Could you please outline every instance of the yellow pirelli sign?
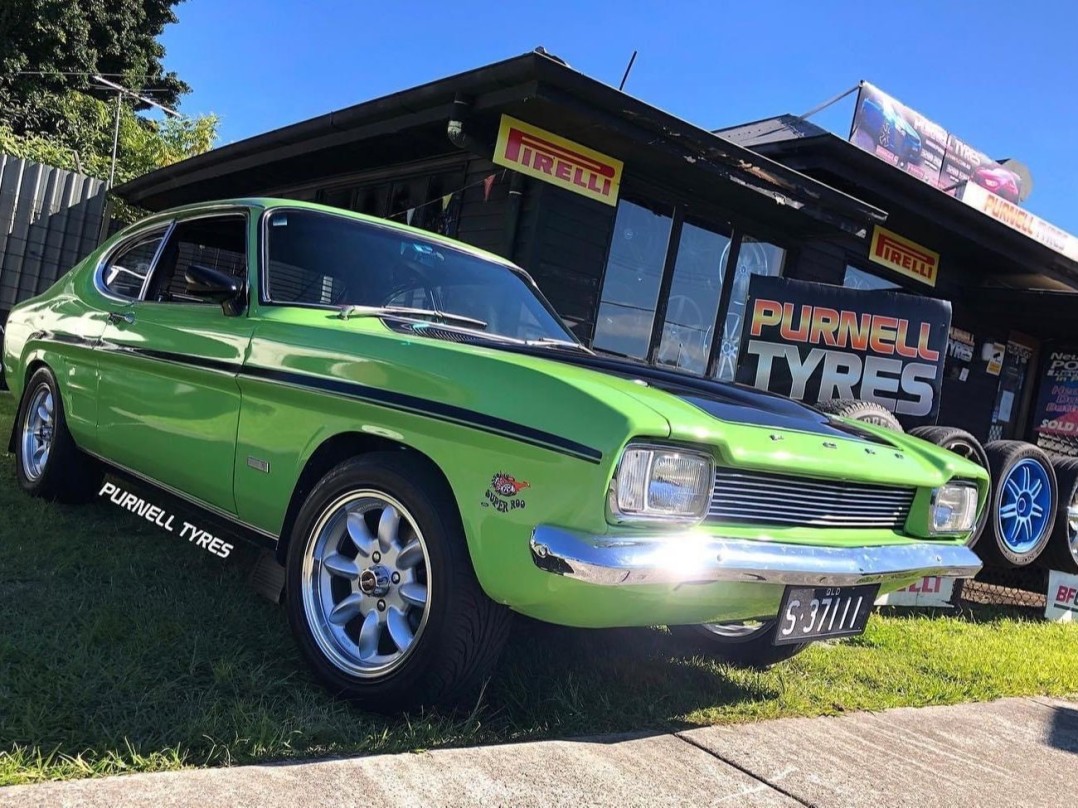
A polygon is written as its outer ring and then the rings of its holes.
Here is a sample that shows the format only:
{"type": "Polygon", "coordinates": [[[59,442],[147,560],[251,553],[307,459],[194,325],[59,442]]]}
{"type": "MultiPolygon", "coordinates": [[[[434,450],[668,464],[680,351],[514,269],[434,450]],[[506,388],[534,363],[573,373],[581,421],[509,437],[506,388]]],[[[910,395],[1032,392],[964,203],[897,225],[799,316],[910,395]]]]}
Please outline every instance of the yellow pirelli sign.
{"type": "Polygon", "coordinates": [[[876,263],[931,286],[935,286],[939,265],[939,254],[882,227],[875,226],[871,243],[869,258],[876,263]]]}
{"type": "Polygon", "coordinates": [[[622,162],[564,138],[506,115],[502,115],[493,162],[612,206],[616,205],[623,168],[622,162]]]}

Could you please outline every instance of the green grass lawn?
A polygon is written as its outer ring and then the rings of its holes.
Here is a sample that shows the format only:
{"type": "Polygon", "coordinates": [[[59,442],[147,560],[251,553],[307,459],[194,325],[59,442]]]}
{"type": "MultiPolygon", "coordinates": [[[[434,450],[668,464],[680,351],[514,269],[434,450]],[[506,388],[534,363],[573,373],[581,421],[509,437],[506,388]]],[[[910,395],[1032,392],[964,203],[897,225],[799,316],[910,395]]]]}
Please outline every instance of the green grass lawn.
{"type": "MultiPolygon", "coordinates": [[[[289,635],[283,611],[255,594],[246,579],[252,555],[239,552],[225,562],[106,503],[72,508],[31,500],[18,490],[11,456],[0,456],[0,785],[51,779],[348,753],[370,753],[641,729],[667,729],[777,717],[950,703],[1013,695],[1078,693],[1078,625],[1052,625],[995,609],[956,617],[875,616],[862,639],[814,647],[791,662],[764,673],[734,670],[682,652],[668,633],[658,630],[583,631],[563,629],[521,620],[480,705],[466,718],[429,714],[393,719],[369,715],[328,697],[307,674],[289,635]]],[[[0,432],[5,444],[15,407],[9,394],[0,392],[0,432]]]]}

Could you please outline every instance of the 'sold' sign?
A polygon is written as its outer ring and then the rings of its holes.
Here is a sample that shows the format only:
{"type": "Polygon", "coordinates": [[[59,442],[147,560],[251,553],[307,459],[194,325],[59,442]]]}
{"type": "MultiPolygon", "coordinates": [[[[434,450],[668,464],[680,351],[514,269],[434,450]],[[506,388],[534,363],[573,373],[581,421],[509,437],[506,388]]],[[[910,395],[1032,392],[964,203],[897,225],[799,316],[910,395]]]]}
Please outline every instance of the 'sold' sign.
{"type": "Polygon", "coordinates": [[[751,277],[737,381],[812,404],[838,399],[861,399],[876,402],[902,417],[905,425],[933,424],[938,412],[951,312],[949,302],[887,291],[866,291],[757,275],[751,277]]]}
{"type": "Polygon", "coordinates": [[[623,167],[622,162],[559,136],[506,115],[502,115],[493,162],[612,206],[616,205],[623,167]]]}
{"type": "Polygon", "coordinates": [[[875,226],[871,243],[869,258],[876,263],[931,286],[935,286],[939,263],[939,254],[884,228],[875,226]]]}

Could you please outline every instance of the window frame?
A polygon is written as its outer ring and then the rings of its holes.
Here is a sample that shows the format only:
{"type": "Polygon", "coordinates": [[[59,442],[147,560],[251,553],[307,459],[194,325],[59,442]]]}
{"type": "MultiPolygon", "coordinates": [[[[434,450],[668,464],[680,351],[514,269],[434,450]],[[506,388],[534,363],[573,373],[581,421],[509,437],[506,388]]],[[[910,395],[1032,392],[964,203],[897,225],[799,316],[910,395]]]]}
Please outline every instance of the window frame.
{"type": "MultiPolygon", "coordinates": [[[[686,203],[666,194],[653,194],[639,188],[637,193],[622,194],[617,204],[623,201],[653,210],[660,205],[668,208],[671,224],[648,345],[645,356],[632,358],[662,369],[715,381],[722,341],[721,336],[732,297],[743,240],[748,239],[783,250],[783,262],[778,277],[784,277],[796,259],[794,246],[788,239],[779,237],[775,229],[714,210],[701,211],[686,203]],[[700,374],[673,366],[658,364],[658,357],[680,245],[681,231],[686,223],[726,235],[729,240],[728,250],[715,318],[712,327],[712,336],[704,371],[700,374]]],[[[606,250],[596,298],[591,336],[587,347],[594,347],[600,309],[603,302],[603,293],[610,265],[610,251],[615,235],[612,231],[606,250]]]]}
{"type": "Polygon", "coordinates": [[[246,207],[223,206],[216,209],[199,211],[190,216],[173,219],[164,238],[159,247],[150,270],[143,284],[138,301],[144,303],[173,306],[178,305],[203,307],[207,303],[190,301],[159,301],[146,299],[146,295],[159,268],[159,263],[166,245],[180,225],[211,218],[241,218],[243,222],[244,256],[243,298],[249,301],[250,293],[251,270],[250,219],[250,209],[246,207]]]}
{"type": "Polygon", "coordinates": [[[93,278],[94,287],[97,292],[110,300],[128,304],[141,301],[147,289],[147,282],[156,268],[164,247],[175,223],[175,219],[170,219],[146,224],[118,241],[102,255],[95,268],[93,278]],[[138,295],[134,297],[127,297],[116,293],[109,289],[104,280],[105,271],[120,254],[133,247],[140,241],[160,230],[163,235],[152,258],[138,295]]]}

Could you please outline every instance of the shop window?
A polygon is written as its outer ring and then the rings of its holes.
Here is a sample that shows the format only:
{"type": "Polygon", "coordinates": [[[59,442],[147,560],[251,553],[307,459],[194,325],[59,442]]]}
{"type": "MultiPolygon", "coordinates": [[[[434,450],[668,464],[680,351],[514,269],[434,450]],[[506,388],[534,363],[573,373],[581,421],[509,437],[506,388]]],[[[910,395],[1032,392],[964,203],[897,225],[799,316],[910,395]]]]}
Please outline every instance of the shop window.
{"type": "Polygon", "coordinates": [[[765,275],[776,276],[781,275],[786,251],[775,245],[758,240],[750,236],[743,236],[740,246],[729,303],[723,325],[723,331],[714,369],[714,377],[722,381],[732,381],[735,375],[742,336],[750,279],[752,275],[765,275]]]}
{"type": "Polygon", "coordinates": [[[730,240],[729,236],[685,221],[681,230],[660,343],[654,362],[699,374],[705,373],[714,333],[730,240]]]}
{"type": "Polygon", "coordinates": [[[322,189],[318,200],[323,204],[395,221],[444,235],[454,236],[459,216],[460,198],[465,176],[463,169],[415,175],[391,181],[383,181],[322,189]]]}
{"type": "Polygon", "coordinates": [[[866,290],[876,290],[901,289],[900,285],[870,272],[851,266],[846,266],[843,286],[847,288],[866,290]]]}
{"type": "Polygon", "coordinates": [[[631,357],[646,358],[649,349],[660,285],[670,237],[672,219],[670,210],[655,210],[623,199],[618,207],[604,278],[593,344],[596,348],[631,357]]]}

